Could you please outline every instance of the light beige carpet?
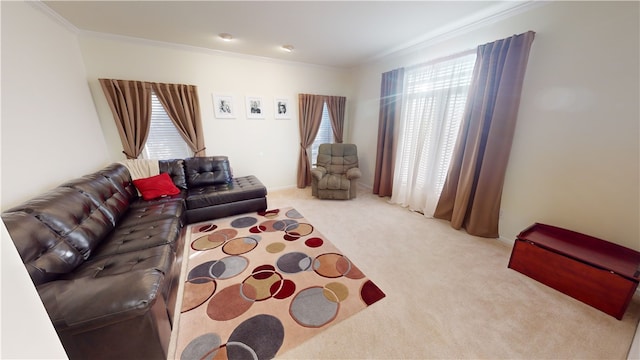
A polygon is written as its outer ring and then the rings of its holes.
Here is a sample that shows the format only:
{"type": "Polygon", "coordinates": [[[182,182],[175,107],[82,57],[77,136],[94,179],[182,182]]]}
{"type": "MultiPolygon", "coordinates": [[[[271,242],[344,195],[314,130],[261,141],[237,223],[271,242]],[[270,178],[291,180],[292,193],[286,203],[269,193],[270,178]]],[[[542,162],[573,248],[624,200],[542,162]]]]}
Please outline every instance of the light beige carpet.
{"type": "Polygon", "coordinates": [[[269,191],[268,208],[291,206],[298,210],[344,253],[388,295],[383,302],[354,315],[277,357],[281,359],[625,359],[627,355],[640,314],[640,296],[636,295],[621,321],[539,283],[507,267],[512,246],[497,240],[480,238],[452,229],[446,221],[429,219],[395,205],[388,204],[386,199],[370,194],[370,189],[361,188],[356,199],[345,201],[318,200],[312,197],[310,188],[269,191]]]}

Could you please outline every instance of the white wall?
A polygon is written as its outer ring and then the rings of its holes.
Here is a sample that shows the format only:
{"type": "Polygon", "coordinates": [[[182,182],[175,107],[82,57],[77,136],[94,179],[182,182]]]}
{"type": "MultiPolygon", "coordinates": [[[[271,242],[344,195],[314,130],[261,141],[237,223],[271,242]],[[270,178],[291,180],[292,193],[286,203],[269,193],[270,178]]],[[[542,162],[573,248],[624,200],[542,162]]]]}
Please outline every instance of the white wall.
{"type": "Polygon", "coordinates": [[[2,280],[0,321],[1,325],[0,332],[0,358],[5,359],[63,359],[67,356],[36,290],[11,240],[4,224],[0,221],[0,234],[2,262],[2,280]]]}
{"type": "MultiPolygon", "coordinates": [[[[298,93],[305,93],[347,96],[347,108],[350,101],[350,77],[342,70],[231,54],[123,38],[98,36],[94,34],[85,34],[80,37],[80,44],[85,61],[87,73],[112,160],[123,159],[122,148],[112,116],[99,83],[98,78],[109,78],[190,84],[198,86],[207,155],[228,155],[235,175],[255,175],[270,189],[295,185],[299,147],[298,112],[297,99],[298,93]],[[236,119],[216,119],[214,116],[212,94],[230,95],[235,97],[236,119]],[[266,104],[266,120],[247,119],[245,109],[245,96],[261,96],[266,104]],[[289,97],[292,118],[288,120],[274,120],[274,97],[289,97]]],[[[234,43],[229,43],[231,51],[234,43]]]]}
{"type": "Polygon", "coordinates": [[[501,238],[513,240],[518,232],[536,221],[568,228],[602,238],[640,251],[639,206],[639,97],[639,4],[635,2],[550,2],[506,19],[474,29],[470,32],[412,51],[360,67],[354,81],[355,94],[352,104],[352,140],[365,150],[367,157],[361,160],[364,181],[373,182],[381,73],[392,69],[415,64],[458,52],[529,30],[536,31],[526,75],[515,136],[507,172],[502,201],[503,218],[500,223],[501,238]]]}
{"type": "Polygon", "coordinates": [[[23,2],[2,2],[2,151],[2,209],[19,203],[35,194],[59,185],[63,181],[98,169],[108,162],[105,143],[91,98],[76,35],[41,11],[23,2]]]}
{"type": "MultiPolygon", "coordinates": [[[[83,62],[75,34],[38,9],[23,2],[2,2],[1,7],[2,131],[1,136],[1,209],[6,209],[75,176],[79,176],[100,168],[108,162],[106,147],[86,80],[83,62]]],[[[0,228],[1,254],[1,340],[0,359],[60,359],[66,356],[38,295],[3,224],[0,228]]]]}

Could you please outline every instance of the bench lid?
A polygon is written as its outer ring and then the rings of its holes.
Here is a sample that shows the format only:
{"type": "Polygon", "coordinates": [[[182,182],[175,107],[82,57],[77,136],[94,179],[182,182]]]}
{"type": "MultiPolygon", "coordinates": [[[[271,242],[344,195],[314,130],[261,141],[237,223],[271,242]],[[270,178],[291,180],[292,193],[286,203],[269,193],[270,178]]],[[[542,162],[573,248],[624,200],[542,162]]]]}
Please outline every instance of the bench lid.
{"type": "Polygon", "coordinates": [[[516,237],[520,240],[528,241],[550,250],[603,269],[607,270],[636,281],[640,281],[640,252],[594,237],[573,231],[545,224],[536,223],[523,231],[516,237]]]}

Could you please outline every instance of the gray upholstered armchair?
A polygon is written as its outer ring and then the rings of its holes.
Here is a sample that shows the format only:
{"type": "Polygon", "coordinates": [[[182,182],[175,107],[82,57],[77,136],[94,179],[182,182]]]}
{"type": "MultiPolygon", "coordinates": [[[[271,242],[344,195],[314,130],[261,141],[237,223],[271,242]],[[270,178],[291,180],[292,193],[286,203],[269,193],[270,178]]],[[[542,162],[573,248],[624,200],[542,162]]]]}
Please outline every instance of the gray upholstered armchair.
{"type": "Polygon", "coordinates": [[[351,199],[356,197],[356,180],[362,176],[358,166],[357,148],[355,144],[345,144],[337,143],[335,144],[321,144],[319,147],[316,165],[311,171],[312,175],[312,195],[320,199],[351,199]]]}

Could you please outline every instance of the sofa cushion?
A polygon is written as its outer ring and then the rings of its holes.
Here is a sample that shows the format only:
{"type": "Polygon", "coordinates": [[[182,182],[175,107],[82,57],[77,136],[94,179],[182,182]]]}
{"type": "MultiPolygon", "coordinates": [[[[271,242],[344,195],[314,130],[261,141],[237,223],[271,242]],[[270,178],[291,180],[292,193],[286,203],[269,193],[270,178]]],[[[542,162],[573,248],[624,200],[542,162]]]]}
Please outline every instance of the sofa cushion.
{"type": "Polygon", "coordinates": [[[317,188],[324,190],[343,190],[348,191],[350,188],[351,181],[343,174],[327,174],[318,181],[317,188]]]}
{"type": "Polygon", "coordinates": [[[160,220],[176,218],[182,220],[184,213],[184,202],[182,198],[175,198],[171,198],[161,202],[165,198],[156,200],[146,201],[144,200],[134,201],[128,212],[119,225],[120,226],[126,226],[145,223],[148,222],[155,222],[160,220]]]}
{"type": "MultiPolygon", "coordinates": [[[[176,259],[176,254],[170,244],[165,245],[155,246],[150,248],[89,259],[72,272],[60,278],[66,280],[87,277],[98,278],[126,273],[139,270],[146,270],[150,269],[158,271],[165,275],[165,279],[171,277],[174,263],[176,259]]],[[[166,302],[168,301],[171,284],[171,281],[164,281],[161,291],[166,302]]]]}
{"type": "Polygon", "coordinates": [[[60,278],[65,279],[75,279],[83,277],[90,277],[97,278],[106,276],[110,276],[137,270],[150,269],[154,269],[159,271],[166,275],[171,271],[171,267],[175,258],[175,254],[168,244],[163,246],[156,246],[146,249],[117,254],[90,259],[82,264],[71,273],[60,278]]]}
{"type": "Polygon", "coordinates": [[[22,211],[31,214],[47,226],[81,253],[85,259],[89,257],[92,251],[114,227],[109,217],[102,212],[91,198],[72,188],[59,187],[26,202],[8,211],[22,211]]]}
{"type": "Polygon", "coordinates": [[[226,156],[212,156],[210,157],[194,157],[185,159],[185,172],[188,188],[192,189],[199,187],[225,184],[230,183],[232,179],[232,175],[228,159],[226,156]]]}
{"type": "Polygon", "coordinates": [[[150,200],[162,197],[179,194],[180,190],[176,187],[168,173],[161,173],[161,174],[145,178],[133,180],[134,185],[138,190],[144,200],[150,200]]]}
{"type": "Polygon", "coordinates": [[[61,185],[63,187],[67,187],[75,189],[91,199],[96,205],[111,221],[114,226],[122,215],[127,211],[130,201],[127,195],[117,189],[115,185],[107,178],[103,174],[95,173],[77,179],[71,180],[61,185]]]}
{"type": "Polygon", "coordinates": [[[140,198],[130,203],[129,209],[143,208],[149,207],[149,206],[175,202],[183,205],[184,207],[184,202],[186,197],[187,191],[183,189],[179,194],[167,196],[150,200],[144,200],[140,198]]]}
{"type": "Polygon", "coordinates": [[[49,282],[39,287],[38,292],[57,331],[61,331],[71,327],[100,327],[106,324],[118,322],[148,312],[161,293],[162,284],[165,278],[162,272],[152,269],[145,269],[97,278],[87,277],[49,282]]]}
{"type": "Polygon", "coordinates": [[[159,160],[159,169],[160,173],[168,173],[171,178],[173,182],[179,189],[186,190],[187,186],[184,168],[184,159],[172,159],[170,160],[159,160]]]}
{"type": "Polygon", "coordinates": [[[2,218],[20,256],[35,285],[39,285],[46,282],[51,281],[74,270],[84,259],[82,255],[48,227],[32,215],[21,211],[16,212],[7,212],[2,214],[2,218]]]}
{"type": "Polygon", "coordinates": [[[214,185],[195,188],[188,190],[186,201],[188,209],[195,209],[257,198],[262,198],[266,196],[266,189],[262,183],[254,176],[246,176],[233,179],[230,184],[214,185]]]}
{"type": "Polygon", "coordinates": [[[126,166],[120,163],[114,163],[99,171],[98,173],[104,176],[112,182],[112,183],[123,196],[131,201],[132,200],[138,198],[137,190],[133,184],[131,176],[126,166]]]}
{"type": "Polygon", "coordinates": [[[145,249],[156,246],[170,244],[175,252],[182,225],[179,218],[168,218],[151,222],[146,222],[130,225],[123,224],[119,226],[104,240],[99,248],[97,248],[93,256],[97,258],[107,256],[145,249]]]}

